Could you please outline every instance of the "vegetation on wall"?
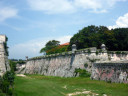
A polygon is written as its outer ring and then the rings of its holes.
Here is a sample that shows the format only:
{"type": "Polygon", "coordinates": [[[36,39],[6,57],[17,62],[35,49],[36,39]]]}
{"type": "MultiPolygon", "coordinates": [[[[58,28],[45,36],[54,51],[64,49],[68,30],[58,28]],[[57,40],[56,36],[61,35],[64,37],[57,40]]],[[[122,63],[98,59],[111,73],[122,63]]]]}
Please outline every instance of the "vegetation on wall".
{"type": "Polygon", "coordinates": [[[10,64],[11,70],[6,72],[1,78],[0,76],[0,96],[14,96],[14,90],[13,92],[14,88],[14,75],[15,75],[14,71],[16,70],[16,66],[15,62],[10,61],[10,64]]]}
{"type": "Polygon", "coordinates": [[[16,62],[9,60],[10,68],[11,66],[11,71],[14,73],[16,70],[16,66],[17,62],[16,62]]]}
{"type": "Polygon", "coordinates": [[[90,77],[90,73],[89,73],[84,69],[83,69],[77,68],[79,69],[75,69],[76,77],[78,73],[79,75],[79,77],[90,77]]]}
{"type": "Polygon", "coordinates": [[[7,45],[8,37],[6,37],[6,42],[4,42],[4,46],[5,50],[7,56],[9,56],[8,47],[7,45]]]}

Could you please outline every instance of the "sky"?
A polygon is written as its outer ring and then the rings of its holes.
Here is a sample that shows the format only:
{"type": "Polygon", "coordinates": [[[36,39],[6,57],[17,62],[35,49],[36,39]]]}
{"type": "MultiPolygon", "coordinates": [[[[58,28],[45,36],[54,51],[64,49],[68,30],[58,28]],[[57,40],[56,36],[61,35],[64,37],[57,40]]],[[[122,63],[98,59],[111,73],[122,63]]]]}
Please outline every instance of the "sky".
{"type": "Polygon", "coordinates": [[[120,28],[124,27],[124,28],[128,27],[128,0],[0,0],[0,34],[5,34],[8,38],[9,54],[9,58],[11,59],[15,58],[16,59],[25,59],[25,56],[28,56],[29,58],[42,55],[42,54],[39,53],[40,49],[45,46],[46,42],[53,39],[58,40],[62,43],[70,42],[70,38],[80,30],[85,27],[92,25],[100,26],[101,25],[106,26],[110,29],[115,28],[120,28]]]}

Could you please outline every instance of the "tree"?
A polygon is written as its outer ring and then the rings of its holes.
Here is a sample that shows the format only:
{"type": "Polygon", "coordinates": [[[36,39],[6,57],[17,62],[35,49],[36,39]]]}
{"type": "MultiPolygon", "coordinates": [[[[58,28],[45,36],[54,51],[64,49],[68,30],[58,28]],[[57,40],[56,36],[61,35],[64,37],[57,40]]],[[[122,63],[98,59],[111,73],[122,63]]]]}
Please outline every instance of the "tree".
{"type": "Polygon", "coordinates": [[[103,26],[98,26],[90,25],[92,26],[85,27],[73,36],[70,40],[70,44],[68,49],[71,50],[72,43],[73,44],[75,43],[77,47],[77,49],[81,49],[91,47],[95,47],[100,48],[101,44],[104,43],[108,49],[108,50],[115,51],[127,51],[128,49],[128,28],[118,28],[110,30],[107,27],[103,26]]]}
{"type": "Polygon", "coordinates": [[[45,47],[40,50],[40,53],[42,53],[54,48],[58,46],[59,44],[60,46],[60,41],[54,40],[50,40],[52,41],[48,41],[45,46],[45,47]]]}
{"type": "Polygon", "coordinates": [[[68,46],[69,45],[65,46],[59,45],[61,46],[58,46],[47,51],[45,52],[49,55],[50,54],[60,53],[69,51],[67,50],[68,46]]]}
{"type": "Polygon", "coordinates": [[[116,40],[116,43],[114,44],[117,44],[115,48],[117,49],[115,50],[122,50],[127,51],[128,49],[128,28],[117,28],[113,30],[114,32],[114,36],[116,40]]]}
{"type": "Polygon", "coordinates": [[[70,48],[71,46],[71,45],[75,43],[77,45],[77,49],[79,49],[91,47],[98,47],[98,49],[103,42],[104,44],[104,40],[102,39],[101,39],[103,35],[101,35],[105,32],[103,31],[108,31],[108,28],[104,26],[98,26],[100,27],[92,25],[87,27],[86,27],[81,30],[71,38],[70,43],[70,48]]]}

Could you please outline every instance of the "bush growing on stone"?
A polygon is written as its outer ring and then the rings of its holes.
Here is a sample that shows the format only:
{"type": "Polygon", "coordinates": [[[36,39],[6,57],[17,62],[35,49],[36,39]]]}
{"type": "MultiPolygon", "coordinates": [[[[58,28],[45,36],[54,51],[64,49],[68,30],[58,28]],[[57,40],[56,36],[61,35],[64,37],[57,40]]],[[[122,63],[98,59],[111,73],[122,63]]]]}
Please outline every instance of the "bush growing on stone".
{"type": "Polygon", "coordinates": [[[91,52],[90,48],[89,50],[88,48],[88,54],[92,53],[91,52]]]}
{"type": "Polygon", "coordinates": [[[120,51],[116,51],[116,54],[121,54],[121,52],[120,51]]]}
{"type": "Polygon", "coordinates": [[[14,78],[15,72],[14,74],[15,68],[15,64],[14,66],[12,62],[10,62],[11,70],[12,71],[8,71],[1,77],[0,78],[0,96],[14,96],[13,92],[14,78]]]}
{"type": "Polygon", "coordinates": [[[17,63],[22,64],[24,64],[26,62],[22,60],[23,61],[20,60],[18,61],[17,62],[17,63]]]}
{"type": "Polygon", "coordinates": [[[87,62],[86,64],[85,62],[84,67],[87,68],[88,66],[87,62]]]}
{"type": "Polygon", "coordinates": [[[78,76],[80,77],[90,77],[90,73],[89,73],[84,69],[82,69],[78,68],[80,69],[75,69],[75,73],[80,75],[78,76]]]}
{"type": "Polygon", "coordinates": [[[12,86],[14,82],[14,73],[7,71],[3,77],[4,81],[8,81],[12,86]]]}
{"type": "Polygon", "coordinates": [[[126,52],[122,52],[122,55],[127,55],[127,53],[126,52]]]}
{"type": "Polygon", "coordinates": [[[15,62],[14,62],[11,60],[9,60],[10,68],[11,66],[11,71],[13,71],[13,74],[15,70],[16,72],[16,64],[19,63],[20,65],[19,61],[15,62]]]}
{"type": "Polygon", "coordinates": [[[99,52],[100,53],[104,52],[100,49],[99,52]]]}
{"type": "Polygon", "coordinates": [[[13,96],[13,90],[14,78],[14,74],[11,72],[7,72],[2,76],[4,77],[0,77],[0,96],[13,96]]]}
{"type": "Polygon", "coordinates": [[[7,93],[9,89],[9,82],[7,81],[3,81],[2,84],[2,91],[5,93],[7,93]]]}
{"type": "Polygon", "coordinates": [[[14,78],[14,74],[11,72],[7,72],[3,75],[4,76],[0,78],[0,96],[9,96],[13,96],[13,90],[14,78]],[[5,94],[6,94],[7,95],[5,95],[5,94]]]}
{"type": "Polygon", "coordinates": [[[96,55],[100,54],[98,53],[100,52],[96,51],[96,55]]]}

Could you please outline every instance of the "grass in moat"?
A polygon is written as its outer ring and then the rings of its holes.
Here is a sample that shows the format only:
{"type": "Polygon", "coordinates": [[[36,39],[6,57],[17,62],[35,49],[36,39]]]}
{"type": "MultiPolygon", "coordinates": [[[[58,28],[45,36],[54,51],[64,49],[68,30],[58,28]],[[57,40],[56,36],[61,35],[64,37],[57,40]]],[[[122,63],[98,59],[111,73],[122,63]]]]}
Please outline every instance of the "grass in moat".
{"type": "Polygon", "coordinates": [[[79,78],[81,77],[73,78],[69,78],[53,77],[49,76],[33,75],[27,75],[27,77],[20,77],[16,76],[15,83],[15,92],[17,95],[18,96],[94,96],[103,96],[103,94],[106,94],[108,96],[128,96],[128,84],[123,84],[111,83],[107,83],[103,81],[90,80],[89,78],[79,78]],[[67,95],[70,93],[74,93],[77,92],[86,92],[82,94],[72,95],[67,95]],[[88,94],[84,94],[87,92],[86,91],[90,91],[92,92],[88,94]]]}

